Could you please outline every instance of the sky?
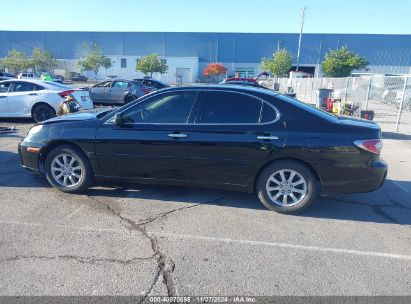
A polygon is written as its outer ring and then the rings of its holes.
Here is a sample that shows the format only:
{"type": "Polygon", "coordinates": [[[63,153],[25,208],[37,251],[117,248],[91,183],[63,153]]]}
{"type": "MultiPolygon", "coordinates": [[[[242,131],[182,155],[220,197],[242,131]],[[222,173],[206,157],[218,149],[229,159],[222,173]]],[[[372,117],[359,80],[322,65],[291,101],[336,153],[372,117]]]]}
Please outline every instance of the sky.
{"type": "Polygon", "coordinates": [[[65,0],[0,0],[0,30],[95,31],[136,31],[179,32],[238,32],[261,33],[299,33],[301,8],[307,6],[304,27],[304,33],[358,33],[381,34],[411,34],[411,0],[281,0],[153,0],[65,0]]]}

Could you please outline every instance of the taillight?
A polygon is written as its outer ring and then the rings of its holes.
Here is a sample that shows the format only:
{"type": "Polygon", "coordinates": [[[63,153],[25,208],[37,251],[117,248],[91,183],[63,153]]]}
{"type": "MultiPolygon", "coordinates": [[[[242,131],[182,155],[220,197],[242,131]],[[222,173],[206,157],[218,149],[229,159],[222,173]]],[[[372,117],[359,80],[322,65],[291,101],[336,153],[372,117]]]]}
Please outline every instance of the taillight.
{"type": "Polygon", "coordinates": [[[151,91],[150,89],[143,88],[143,90],[144,94],[148,94],[152,92],[151,91]]]}
{"type": "Polygon", "coordinates": [[[381,139],[373,139],[369,140],[358,140],[354,141],[354,144],[361,149],[377,154],[380,154],[383,146],[382,141],[381,139]]]}
{"type": "Polygon", "coordinates": [[[74,90],[68,90],[66,91],[65,91],[58,93],[59,96],[63,98],[64,98],[74,92],[76,91],[74,90]]]}

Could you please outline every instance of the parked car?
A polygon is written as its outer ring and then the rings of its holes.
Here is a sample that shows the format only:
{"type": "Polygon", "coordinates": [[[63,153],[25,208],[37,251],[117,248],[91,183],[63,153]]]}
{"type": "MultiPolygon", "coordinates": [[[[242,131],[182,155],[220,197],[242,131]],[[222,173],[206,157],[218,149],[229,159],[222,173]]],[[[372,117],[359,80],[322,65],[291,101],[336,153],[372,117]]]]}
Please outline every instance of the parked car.
{"type": "Polygon", "coordinates": [[[16,75],[10,73],[4,72],[0,72],[0,81],[3,80],[5,80],[17,78],[16,75]]]}
{"type": "Polygon", "coordinates": [[[135,81],[143,84],[149,87],[152,87],[157,89],[161,89],[165,88],[170,87],[169,85],[165,84],[164,83],[157,80],[146,78],[138,78],[136,79],[132,79],[135,81]]]}
{"type": "Polygon", "coordinates": [[[52,81],[55,82],[59,83],[63,83],[65,78],[63,77],[65,76],[59,75],[51,75],[52,77],[52,81]]]}
{"type": "Polygon", "coordinates": [[[43,73],[42,75],[41,73],[40,79],[44,81],[51,81],[59,83],[62,83],[64,81],[64,77],[60,75],[55,75],[48,73],[43,73]]]}
{"type": "Polygon", "coordinates": [[[86,76],[79,74],[72,74],[71,79],[72,81],[77,82],[87,82],[88,78],[86,76]]]}
{"type": "Polygon", "coordinates": [[[0,81],[0,117],[32,117],[37,123],[55,116],[63,99],[70,94],[78,101],[82,109],[93,109],[93,103],[87,90],[74,89],[64,85],[53,82],[37,80],[30,80],[17,79],[13,80],[0,81]]]}
{"type": "Polygon", "coordinates": [[[28,72],[23,72],[25,73],[19,73],[17,76],[18,79],[40,79],[36,74],[28,72]]]}
{"type": "Polygon", "coordinates": [[[94,182],[112,180],[134,182],[198,186],[256,192],[261,202],[269,209],[285,213],[296,212],[308,207],[319,195],[373,191],[382,185],[387,173],[387,165],[379,156],[381,149],[381,129],[373,122],[332,115],[293,99],[271,91],[248,87],[215,85],[178,87],[160,90],[117,109],[88,112],[58,117],[37,125],[31,129],[19,148],[23,166],[37,173],[44,174],[51,185],[59,190],[70,193],[83,192],[94,182]]]}
{"type": "Polygon", "coordinates": [[[90,87],[89,89],[91,97],[95,103],[106,104],[123,104],[128,103],[138,98],[154,91],[155,89],[144,85],[138,82],[121,79],[111,79],[96,84],[90,87]]]}

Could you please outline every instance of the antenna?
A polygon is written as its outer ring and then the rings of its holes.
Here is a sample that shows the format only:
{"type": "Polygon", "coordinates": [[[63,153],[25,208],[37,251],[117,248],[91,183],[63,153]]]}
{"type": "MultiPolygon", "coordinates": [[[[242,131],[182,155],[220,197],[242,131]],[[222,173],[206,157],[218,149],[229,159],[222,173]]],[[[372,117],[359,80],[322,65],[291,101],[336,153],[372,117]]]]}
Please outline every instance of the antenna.
{"type": "Polygon", "coordinates": [[[304,22],[306,6],[304,6],[301,11],[301,25],[300,29],[298,45],[297,58],[296,67],[296,71],[299,71],[299,61],[301,45],[302,35],[304,22]]]}

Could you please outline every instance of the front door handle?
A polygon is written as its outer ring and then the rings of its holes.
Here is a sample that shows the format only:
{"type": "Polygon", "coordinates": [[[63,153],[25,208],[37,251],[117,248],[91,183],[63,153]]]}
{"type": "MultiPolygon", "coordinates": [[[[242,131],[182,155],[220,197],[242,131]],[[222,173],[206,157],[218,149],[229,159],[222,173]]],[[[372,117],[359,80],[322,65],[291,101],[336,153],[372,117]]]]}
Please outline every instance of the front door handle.
{"type": "Polygon", "coordinates": [[[176,138],[186,138],[187,136],[187,134],[179,133],[172,133],[167,135],[169,136],[167,137],[176,138]]]}
{"type": "Polygon", "coordinates": [[[257,139],[260,140],[277,140],[280,139],[276,136],[257,136],[257,139]]]}
{"type": "Polygon", "coordinates": [[[39,95],[37,93],[31,93],[27,94],[30,96],[39,95]]]}
{"type": "Polygon", "coordinates": [[[0,98],[6,98],[8,96],[0,96],[0,98]]]}

